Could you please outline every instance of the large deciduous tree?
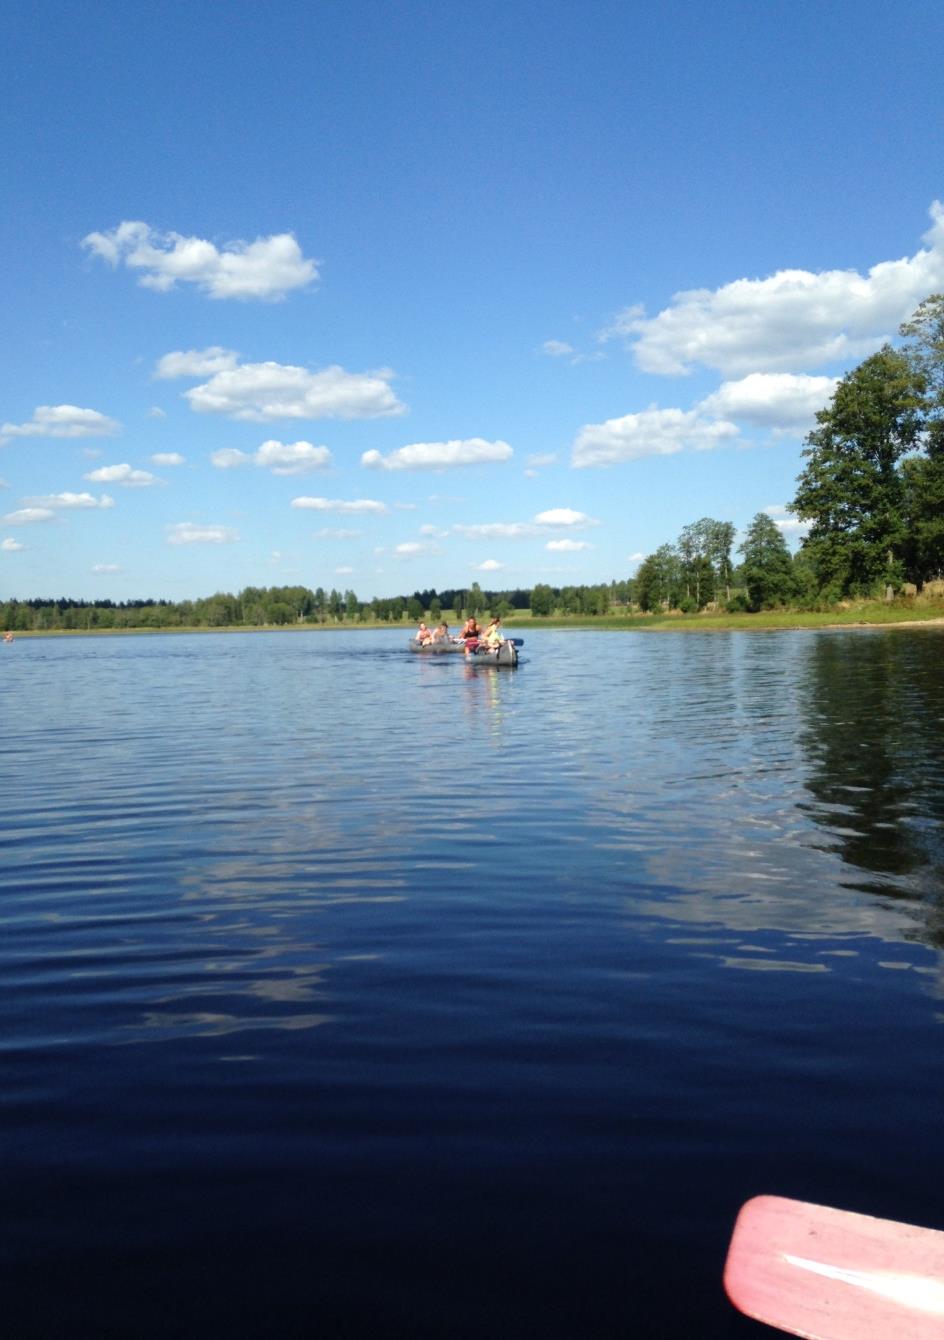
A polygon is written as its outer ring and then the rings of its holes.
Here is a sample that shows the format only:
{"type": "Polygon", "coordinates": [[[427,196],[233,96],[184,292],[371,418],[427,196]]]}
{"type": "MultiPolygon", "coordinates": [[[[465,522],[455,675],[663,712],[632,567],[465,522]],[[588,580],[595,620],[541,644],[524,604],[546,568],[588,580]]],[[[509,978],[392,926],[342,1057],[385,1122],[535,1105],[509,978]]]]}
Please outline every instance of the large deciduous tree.
{"type": "Polygon", "coordinates": [[[900,330],[907,340],[903,351],[925,383],[925,418],[923,432],[924,454],[904,460],[902,469],[905,495],[904,509],[906,524],[905,560],[909,576],[920,585],[928,579],[944,576],[944,294],[935,294],[926,299],[900,330]]]}
{"type": "Polygon", "coordinates": [[[816,415],[818,426],[807,436],[806,461],[791,510],[812,525],[803,546],[816,567],[820,586],[833,588],[837,594],[868,593],[880,582],[895,586],[904,574],[906,542],[905,489],[899,461],[920,444],[927,377],[908,354],[886,345],[845,376],[837,387],[830,405],[816,415]]]}

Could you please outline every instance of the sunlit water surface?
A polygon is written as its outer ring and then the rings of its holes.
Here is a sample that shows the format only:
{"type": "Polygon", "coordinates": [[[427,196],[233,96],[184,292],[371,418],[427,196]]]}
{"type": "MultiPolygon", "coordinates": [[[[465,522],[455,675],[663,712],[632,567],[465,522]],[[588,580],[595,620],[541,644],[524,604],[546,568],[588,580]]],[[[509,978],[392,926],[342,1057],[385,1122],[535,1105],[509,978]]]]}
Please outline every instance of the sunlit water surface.
{"type": "Polygon", "coordinates": [[[724,1301],[719,1278],[733,1218],[742,1200],[763,1190],[944,1227],[940,944],[944,941],[944,634],[931,630],[762,634],[529,633],[516,672],[409,654],[403,631],[22,640],[0,648],[0,808],[5,852],[0,872],[0,1112],[3,1122],[3,1324],[9,1336],[727,1336],[760,1334],[724,1301]]]}

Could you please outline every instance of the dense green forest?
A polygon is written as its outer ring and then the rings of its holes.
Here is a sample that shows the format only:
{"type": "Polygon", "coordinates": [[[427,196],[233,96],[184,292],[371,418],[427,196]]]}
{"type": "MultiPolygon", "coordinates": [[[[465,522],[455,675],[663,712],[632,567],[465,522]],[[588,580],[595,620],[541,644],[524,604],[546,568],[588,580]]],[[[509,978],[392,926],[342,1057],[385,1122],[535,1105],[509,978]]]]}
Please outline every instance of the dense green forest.
{"type": "Polygon", "coordinates": [[[944,577],[944,294],[929,296],[901,328],[902,348],[883,347],[845,375],[805,441],[804,461],[791,511],[810,528],[793,556],[774,520],[762,511],[755,516],[736,552],[734,524],[706,517],[686,525],[675,542],[661,546],[641,563],[635,577],[603,584],[489,591],[474,583],[469,589],[425,590],[361,603],[354,592],[302,587],[248,587],[236,594],[220,593],[193,601],[136,600],[118,603],[52,599],[10,600],[0,605],[0,629],[16,631],[264,626],[438,619],[445,610],[461,615],[529,610],[534,617],[560,615],[589,616],[674,609],[686,613],[715,607],[733,612],[781,608],[824,609],[844,599],[912,595],[944,577]]]}

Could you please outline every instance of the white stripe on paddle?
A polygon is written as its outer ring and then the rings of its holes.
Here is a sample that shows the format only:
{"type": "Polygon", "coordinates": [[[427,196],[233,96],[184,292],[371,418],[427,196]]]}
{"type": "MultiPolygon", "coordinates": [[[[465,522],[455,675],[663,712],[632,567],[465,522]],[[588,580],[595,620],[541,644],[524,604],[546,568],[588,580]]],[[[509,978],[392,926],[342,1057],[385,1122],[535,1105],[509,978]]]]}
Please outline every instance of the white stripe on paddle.
{"type": "Polygon", "coordinates": [[[905,1306],[936,1315],[944,1315],[944,1283],[933,1278],[889,1272],[875,1272],[839,1267],[783,1253],[783,1259],[790,1264],[819,1275],[848,1284],[905,1306]]]}

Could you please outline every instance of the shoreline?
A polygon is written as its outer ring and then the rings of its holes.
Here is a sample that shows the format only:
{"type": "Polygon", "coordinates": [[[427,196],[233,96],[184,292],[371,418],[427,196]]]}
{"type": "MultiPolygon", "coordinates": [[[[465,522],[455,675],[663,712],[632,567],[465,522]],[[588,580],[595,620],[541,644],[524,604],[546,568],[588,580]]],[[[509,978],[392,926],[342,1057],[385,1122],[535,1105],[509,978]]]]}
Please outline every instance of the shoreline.
{"type": "MultiPolygon", "coordinates": [[[[944,613],[930,614],[927,618],[837,619],[815,614],[787,619],[770,617],[776,612],[755,615],[654,617],[653,622],[644,622],[637,616],[623,621],[604,616],[592,621],[525,618],[505,621],[507,632],[523,636],[528,629],[570,632],[685,632],[774,632],[913,629],[944,627],[944,613]]],[[[150,636],[199,634],[316,633],[388,631],[410,635],[413,625],[405,622],[401,625],[373,622],[325,624],[196,626],[164,627],[11,630],[14,640],[44,638],[150,636]]]]}

